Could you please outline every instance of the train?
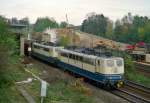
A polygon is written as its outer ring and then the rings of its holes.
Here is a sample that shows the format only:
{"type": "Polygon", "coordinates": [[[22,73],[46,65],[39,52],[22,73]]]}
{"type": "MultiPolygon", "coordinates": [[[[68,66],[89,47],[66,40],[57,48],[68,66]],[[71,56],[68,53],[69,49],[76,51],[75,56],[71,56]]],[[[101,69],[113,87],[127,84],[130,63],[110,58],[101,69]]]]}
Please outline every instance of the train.
{"type": "Polygon", "coordinates": [[[31,56],[38,58],[51,64],[53,64],[57,66],[61,69],[66,70],[68,71],[76,74],[89,79],[90,80],[94,81],[104,87],[111,88],[113,87],[118,88],[123,86],[124,82],[124,59],[120,57],[115,57],[99,56],[87,54],[62,47],[58,46],[50,45],[46,45],[41,43],[33,42],[31,45],[31,56]]]}

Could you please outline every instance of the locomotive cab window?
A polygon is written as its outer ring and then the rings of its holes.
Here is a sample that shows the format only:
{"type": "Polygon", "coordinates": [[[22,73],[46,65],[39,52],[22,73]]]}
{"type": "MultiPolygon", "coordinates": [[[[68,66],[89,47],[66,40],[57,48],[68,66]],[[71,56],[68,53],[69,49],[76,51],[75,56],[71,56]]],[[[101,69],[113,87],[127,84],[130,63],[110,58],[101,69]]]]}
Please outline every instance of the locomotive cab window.
{"type": "Polygon", "coordinates": [[[114,61],[112,60],[107,60],[107,66],[109,67],[113,67],[114,65],[114,61]]]}
{"type": "Polygon", "coordinates": [[[122,66],[123,65],[122,60],[117,60],[116,62],[117,66],[122,66]]]}

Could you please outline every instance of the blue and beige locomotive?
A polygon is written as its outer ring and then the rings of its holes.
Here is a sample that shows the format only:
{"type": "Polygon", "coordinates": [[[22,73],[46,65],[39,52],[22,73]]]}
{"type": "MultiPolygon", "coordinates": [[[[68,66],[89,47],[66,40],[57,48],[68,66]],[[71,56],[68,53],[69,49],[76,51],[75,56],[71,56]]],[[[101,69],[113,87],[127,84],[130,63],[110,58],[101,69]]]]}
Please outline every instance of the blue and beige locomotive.
{"type": "Polygon", "coordinates": [[[64,47],[52,46],[46,45],[34,42],[33,44],[32,42],[32,56],[34,56],[45,61],[50,63],[55,64],[59,67],[64,69],[82,76],[94,81],[104,86],[111,87],[121,87],[123,84],[124,66],[124,62],[123,58],[119,57],[103,57],[92,55],[87,54],[74,51],[72,50],[62,48],[64,47]]]}

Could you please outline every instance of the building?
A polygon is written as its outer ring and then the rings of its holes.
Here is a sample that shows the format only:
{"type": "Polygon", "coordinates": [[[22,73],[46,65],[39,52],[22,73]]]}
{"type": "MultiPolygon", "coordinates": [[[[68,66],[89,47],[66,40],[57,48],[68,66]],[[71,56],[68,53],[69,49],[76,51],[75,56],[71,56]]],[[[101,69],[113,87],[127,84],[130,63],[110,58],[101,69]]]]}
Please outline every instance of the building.
{"type": "Polygon", "coordinates": [[[44,34],[42,36],[42,41],[56,43],[57,41],[57,37],[56,30],[54,29],[47,28],[44,32],[44,34]]]}

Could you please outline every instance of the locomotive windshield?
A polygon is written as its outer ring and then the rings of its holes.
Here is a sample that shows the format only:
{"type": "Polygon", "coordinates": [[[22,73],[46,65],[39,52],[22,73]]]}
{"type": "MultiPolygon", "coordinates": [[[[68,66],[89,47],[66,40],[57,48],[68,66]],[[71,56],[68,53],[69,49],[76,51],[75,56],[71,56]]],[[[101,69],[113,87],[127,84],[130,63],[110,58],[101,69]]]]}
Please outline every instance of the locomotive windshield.
{"type": "Polygon", "coordinates": [[[107,66],[109,67],[113,67],[114,65],[114,61],[112,60],[107,60],[107,66]]]}
{"type": "Polygon", "coordinates": [[[123,64],[122,60],[117,60],[116,63],[118,67],[119,65],[119,67],[123,65],[123,64]]]}

